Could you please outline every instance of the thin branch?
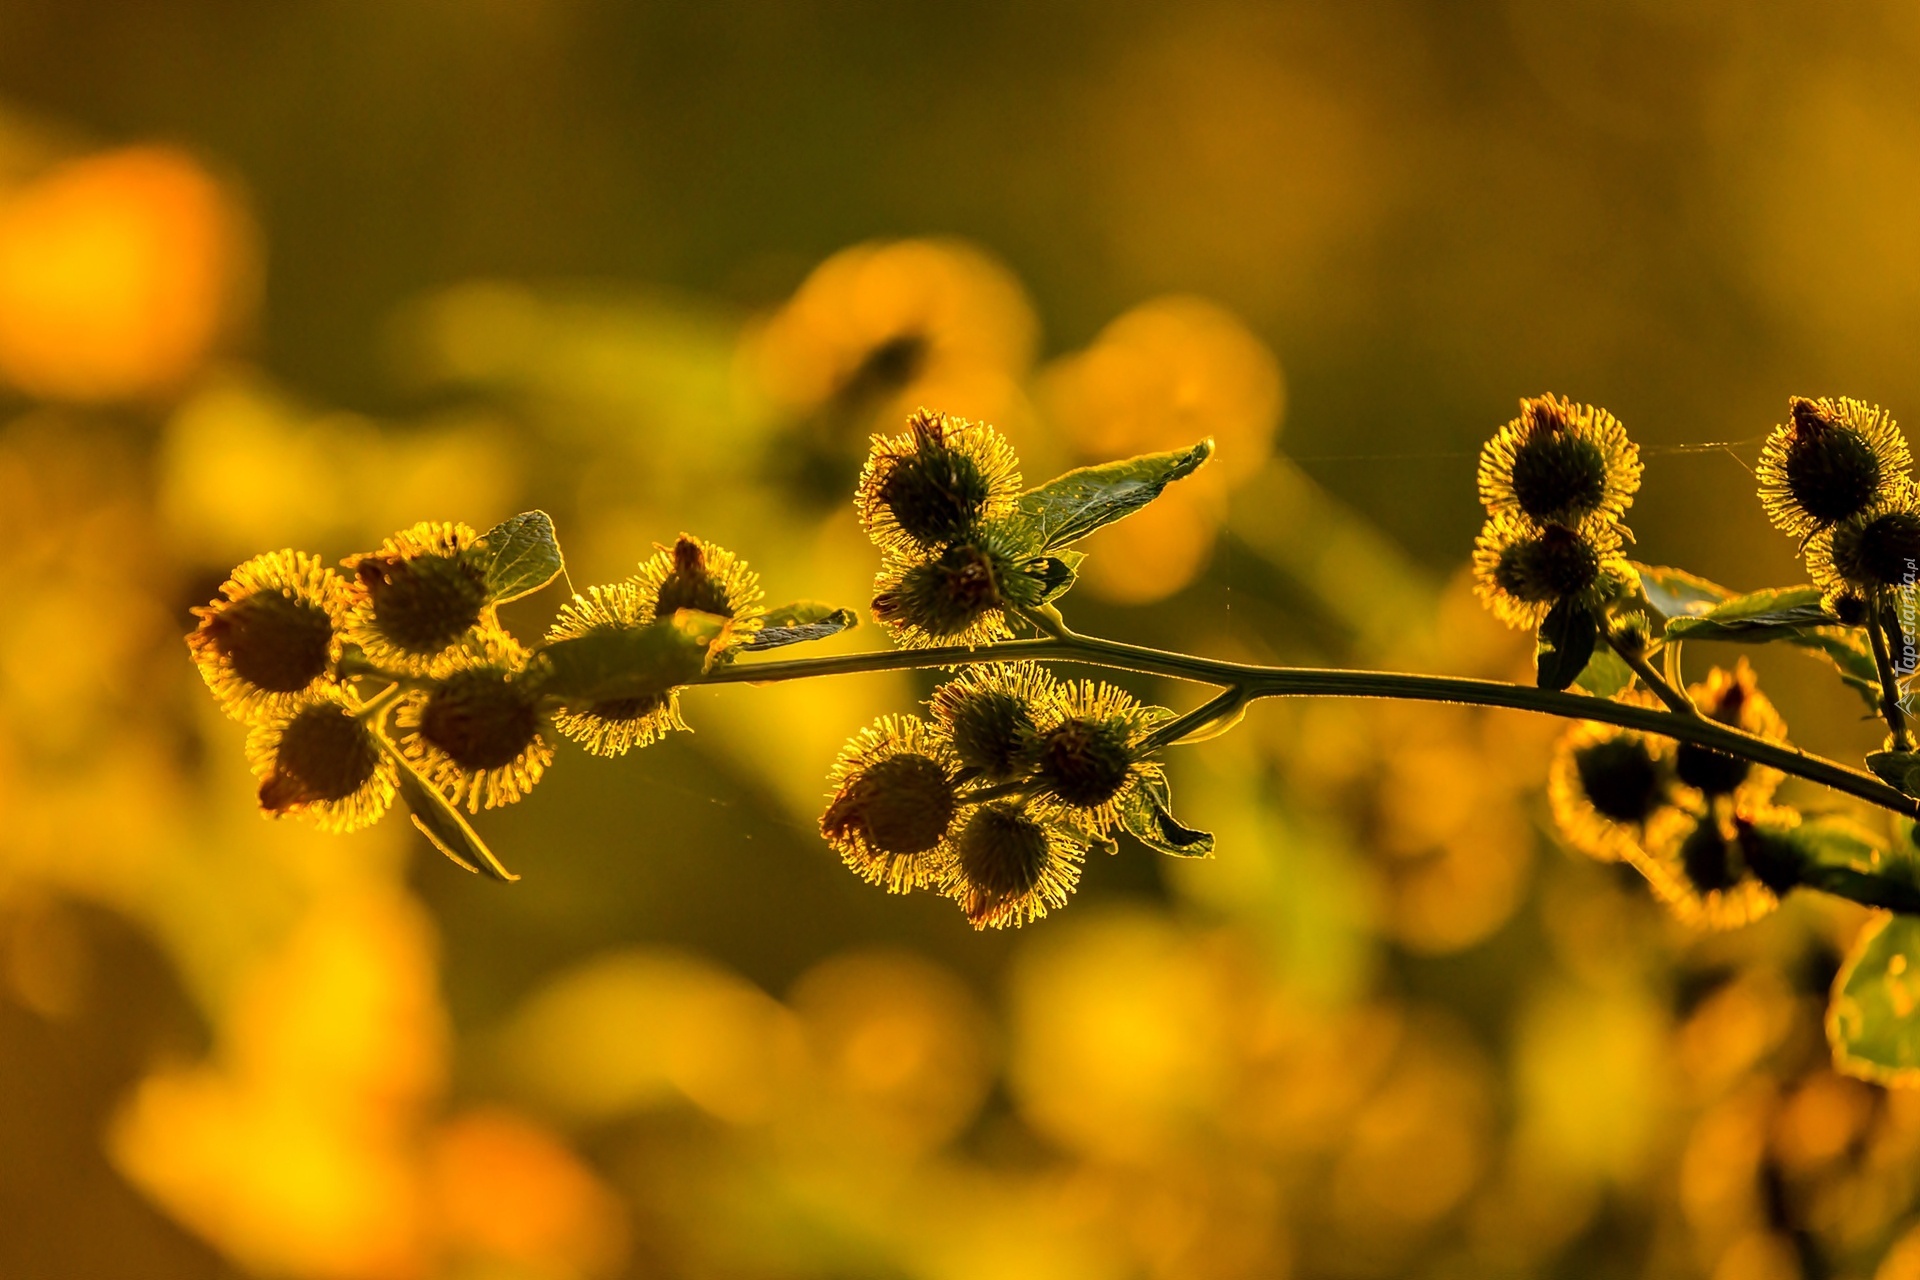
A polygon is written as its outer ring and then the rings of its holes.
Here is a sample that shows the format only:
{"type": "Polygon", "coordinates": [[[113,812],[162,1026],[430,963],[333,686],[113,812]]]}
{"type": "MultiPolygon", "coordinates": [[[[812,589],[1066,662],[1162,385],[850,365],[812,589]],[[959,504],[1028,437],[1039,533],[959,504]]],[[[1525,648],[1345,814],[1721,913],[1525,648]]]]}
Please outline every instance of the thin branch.
{"type": "Polygon", "coordinates": [[[1866,622],[1881,688],[1881,710],[1892,736],[1894,750],[1911,751],[1912,743],[1907,730],[1906,717],[1901,705],[1897,680],[1894,674],[1886,636],[1881,619],[1881,599],[1877,597],[1869,603],[1866,622]]]}
{"type": "Polygon", "coordinates": [[[701,679],[703,684],[764,683],[839,674],[951,667],[1016,660],[1067,661],[1247,690],[1247,697],[1322,696],[1395,699],[1509,708],[1572,719],[1608,723],[1724,752],[1811,781],[1907,817],[1920,818],[1920,803],[1870,774],[1695,715],[1664,711],[1603,699],[1481,679],[1381,672],[1259,666],[1175,653],[1078,634],[1069,640],[1042,638],[983,646],[914,649],[721,666],[701,679]]]}

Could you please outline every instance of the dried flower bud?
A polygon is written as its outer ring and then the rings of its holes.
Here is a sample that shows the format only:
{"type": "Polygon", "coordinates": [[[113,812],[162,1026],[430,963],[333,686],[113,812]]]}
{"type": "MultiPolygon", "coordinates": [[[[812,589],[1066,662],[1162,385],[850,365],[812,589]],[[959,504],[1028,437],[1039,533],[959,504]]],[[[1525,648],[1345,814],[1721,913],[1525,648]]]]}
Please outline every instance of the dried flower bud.
{"type": "Polygon", "coordinates": [[[1011,562],[988,544],[967,543],[950,547],[931,559],[916,561],[890,556],[877,577],[871,608],[874,618],[890,630],[897,644],[910,648],[949,644],[971,646],[1010,636],[1004,613],[1007,602],[1001,586],[1018,576],[1011,562]]]}
{"type": "Polygon", "coordinates": [[[976,928],[1018,926],[1045,915],[1049,908],[1063,907],[1077,884],[1084,856],[1084,847],[1059,830],[1031,816],[1016,803],[998,802],[982,806],[968,819],[957,839],[957,873],[949,890],[976,928]]]}
{"type": "Polygon", "coordinates": [[[730,551],[683,533],[671,548],[660,551],[643,564],[633,582],[641,609],[635,620],[640,623],[668,617],[680,609],[689,609],[734,620],[724,647],[730,648],[750,638],[760,628],[763,594],[758,575],[730,551]]]}
{"type": "Polygon", "coordinates": [[[1010,663],[971,669],[936,690],[930,705],[935,720],[947,730],[961,764],[988,782],[1001,782],[1024,776],[1034,765],[1040,743],[1035,712],[1057,695],[1058,682],[1037,663],[1010,663]]]}
{"type": "Polygon", "coordinates": [[[1527,629],[1536,628],[1555,604],[1571,599],[1593,607],[1603,603],[1631,573],[1619,552],[1620,540],[1617,527],[1605,521],[1590,521],[1576,528],[1552,523],[1539,527],[1523,517],[1504,514],[1491,517],[1477,540],[1473,560],[1477,594],[1507,625],[1527,629]]]}
{"type": "Polygon", "coordinates": [[[960,806],[953,779],[958,765],[943,735],[916,717],[888,717],[881,719],[848,742],[830,774],[830,801],[821,819],[821,834],[837,849],[848,866],[868,881],[898,892],[940,885],[949,873],[954,854],[948,836],[960,806]]]}
{"type": "Polygon", "coordinates": [[[1482,450],[1478,478],[1480,496],[1490,515],[1521,514],[1535,521],[1576,525],[1594,516],[1616,521],[1631,503],[1642,475],[1637,448],[1627,437],[1623,426],[1607,411],[1548,395],[1521,400],[1521,415],[1504,426],[1482,450]]]}
{"type": "Polygon", "coordinates": [[[538,782],[553,755],[548,720],[538,695],[519,678],[526,667],[526,653],[503,633],[487,639],[482,649],[460,652],[453,667],[428,691],[408,695],[400,704],[395,717],[403,753],[455,804],[465,804],[471,813],[516,802],[538,782]]]}
{"type": "Polygon", "coordinates": [[[971,539],[986,522],[1011,514],[1021,483],[1013,451],[992,427],[920,408],[909,418],[907,434],[891,438],[875,437],[856,495],[856,506],[864,527],[883,550],[907,555],[971,539]]]}
{"type": "Polygon", "coordinates": [[[1857,400],[1793,397],[1788,421],[1774,430],[1763,449],[1757,470],[1760,496],[1771,521],[1784,532],[1801,539],[1895,497],[1906,482],[1913,463],[1908,447],[1891,417],[1878,408],[1857,400]]]}
{"type": "Polygon", "coordinates": [[[325,831],[345,832],[377,822],[391,804],[396,789],[396,768],[367,724],[353,713],[337,693],[330,693],[256,726],[249,734],[247,752],[260,783],[257,796],[262,810],[275,815],[296,814],[311,819],[325,831]]]}
{"type": "Polygon", "coordinates": [[[326,678],[339,649],[337,633],[345,623],[351,596],[349,585],[313,555],[285,550],[256,557],[237,567],[211,603],[192,610],[200,624],[186,638],[203,678],[228,714],[247,721],[282,714],[304,701],[326,678]]]}
{"type": "Polygon", "coordinates": [[[493,626],[493,611],[486,580],[486,556],[473,529],[463,524],[424,522],[390,537],[377,552],[350,557],[344,563],[355,575],[365,595],[349,626],[348,639],[360,646],[375,665],[413,676],[435,675],[449,667],[455,648],[493,626]]]}

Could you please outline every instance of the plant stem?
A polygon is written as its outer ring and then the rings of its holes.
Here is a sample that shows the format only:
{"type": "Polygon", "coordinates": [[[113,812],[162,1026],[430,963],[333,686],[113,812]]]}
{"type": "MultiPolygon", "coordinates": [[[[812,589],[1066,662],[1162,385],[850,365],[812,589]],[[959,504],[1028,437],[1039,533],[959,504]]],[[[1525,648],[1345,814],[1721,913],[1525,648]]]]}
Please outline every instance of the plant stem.
{"type": "Polygon", "coordinates": [[[1881,618],[1882,595],[1869,602],[1866,622],[1881,688],[1881,709],[1892,736],[1894,751],[1909,751],[1913,746],[1906,727],[1906,717],[1900,703],[1897,681],[1893,672],[1889,649],[1881,618]]]}
{"type": "Polygon", "coordinates": [[[1631,650],[1619,643],[1609,627],[1601,632],[1608,645],[1658,698],[1675,714],[1698,717],[1698,711],[1687,694],[1677,689],[1648,663],[1643,653],[1631,650]]]}
{"type": "Polygon", "coordinates": [[[1237,713],[1249,699],[1247,690],[1239,685],[1233,685],[1199,707],[1161,726],[1152,732],[1143,743],[1144,749],[1152,750],[1171,745],[1179,745],[1192,734],[1231,717],[1237,723],[1237,713]]]}
{"type": "Polygon", "coordinates": [[[1920,818],[1920,802],[1864,772],[1696,715],[1482,679],[1382,672],[1258,666],[1175,653],[1090,636],[1074,635],[1070,639],[1040,638],[984,646],[913,649],[719,666],[697,684],[767,683],[829,675],[951,667],[1018,660],[1065,661],[1243,689],[1247,697],[1322,696],[1396,699],[1510,708],[1572,719],[1608,723],[1724,752],[1814,782],[1910,818],[1920,818]]]}

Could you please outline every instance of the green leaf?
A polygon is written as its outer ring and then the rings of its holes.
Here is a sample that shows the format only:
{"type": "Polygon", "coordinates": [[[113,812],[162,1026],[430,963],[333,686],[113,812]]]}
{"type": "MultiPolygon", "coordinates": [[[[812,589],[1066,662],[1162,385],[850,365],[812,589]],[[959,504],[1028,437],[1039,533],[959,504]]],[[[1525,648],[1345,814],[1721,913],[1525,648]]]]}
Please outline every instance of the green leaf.
{"type": "Polygon", "coordinates": [[[759,651],[828,638],[858,626],[858,619],[851,610],[823,605],[816,602],[801,602],[768,613],[769,622],[743,648],[748,651],[759,651]]]}
{"type": "Polygon", "coordinates": [[[1537,685],[1543,689],[1562,691],[1572,685],[1586,667],[1594,652],[1598,636],[1597,624],[1589,607],[1572,600],[1563,600],[1550,611],[1540,627],[1536,655],[1537,685]]]}
{"type": "Polygon", "coordinates": [[[1704,613],[1735,593],[1701,577],[1676,568],[1630,562],[1647,602],[1666,619],[1704,613]]]}
{"type": "Polygon", "coordinates": [[[1911,1085],[1920,1081],[1920,918],[1894,914],[1867,925],[1857,939],[1835,980],[1826,1020],[1827,1033],[1837,1067],[1847,1074],[1889,1085],[1911,1085]]]}
{"type": "Polygon", "coordinates": [[[543,588],[562,572],[564,563],[550,517],[543,511],[535,510],[512,517],[489,530],[479,542],[487,553],[486,582],[490,596],[496,604],[511,601],[543,588]]]}
{"type": "Polygon", "coordinates": [[[1783,643],[1822,658],[1835,667],[1844,682],[1860,695],[1870,712],[1879,707],[1878,673],[1868,640],[1860,629],[1841,625],[1820,605],[1821,591],[1813,585],[1766,590],[1730,597],[1700,614],[1673,618],[1665,628],[1668,641],[1700,639],[1740,643],[1783,643]]]}
{"type": "Polygon", "coordinates": [[[1731,597],[1703,612],[1670,620],[1665,631],[1669,639],[1702,639],[1762,642],[1810,627],[1837,624],[1821,605],[1822,592],[1811,585],[1790,588],[1768,589],[1731,597]]]}
{"type": "Polygon", "coordinates": [[[727,619],[683,609],[676,614],[643,627],[597,627],[577,637],[555,641],[537,650],[544,661],[535,677],[540,693],[585,703],[660,696],[699,677],[706,669],[712,644],[724,633],[727,619]]]}
{"type": "Polygon", "coordinates": [[[400,798],[407,806],[414,824],[436,849],[465,870],[510,884],[520,878],[503,866],[466,820],[415,768],[392,743],[381,738],[381,747],[397,766],[400,798]]]}
{"type": "Polygon", "coordinates": [[[764,627],[770,629],[812,624],[829,618],[846,610],[824,602],[811,600],[801,600],[770,609],[762,617],[764,627]]]}
{"type": "Polygon", "coordinates": [[[1634,672],[1611,647],[1597,645],[1590,659],[1574,683],[1585,692],[1600,698],[1610,698],[1630,685],[1634,672]]]}
{"type": "Polygon", "coordinates": [[[1054,601],[1070,590],[1077,580],[1077,568],[1086,558],[1085,553],[1063,549],[1058,554],[1029,560],[1020,566],[1020,572],[1037,582],[1042,590],[1035,604],[1045,604],[1054,601]]]}
{"type": "Polygon", "coordinates": [[[1120,815],[1123,828],[1150,849],[1173,856],[1203,858],[1213,856],[1214,836],[1210,833],[1187,827],[1178,821],[1171,812],[1171,789],[1163,775],[1154,775],[1132,792],[1120,815]]]}
{"type": "Polygon", "coordinates": [[[1909,795],[1920,796],[1920,791],[1915,788],[1920,785],[1920,756],[1912,752],[1880,751],[1866,755],[1865,762],[1870,771],[1889,785],[1909,795]]]}
{"type": "Polygon", "coordinates": [[[1158,496],[1168,484],[1193,473],[1211,456],[1214,446],[1210,437],[1185,450],[1171,451],[1073,470],[1020,496],[1017,518],[1031,536],[1034,551],[1050,551],[1069,545],[1105,525],[1130,515],[1158,496]]]}

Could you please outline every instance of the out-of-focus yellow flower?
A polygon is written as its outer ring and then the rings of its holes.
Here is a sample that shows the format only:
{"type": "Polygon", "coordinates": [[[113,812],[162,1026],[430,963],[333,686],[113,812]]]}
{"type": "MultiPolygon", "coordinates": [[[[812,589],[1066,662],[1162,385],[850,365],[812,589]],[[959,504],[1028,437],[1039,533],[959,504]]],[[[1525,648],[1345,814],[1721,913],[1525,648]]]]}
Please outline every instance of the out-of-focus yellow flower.
{"type": "Polygon", "coordinates": [[[742,348],[743,366],[751,382],[786,412],[804,415],[830,409],[855,414],[871,431],[900,420],[918,404],[936,404],[966,416],[1005,423],[1019,408],[1018,382],[1030,367],[1038,329],[1023,288],[1003,266],[972,246],[945,239],[863,243],[841,251],[817,267],[783,308],[748,332],[742,348]]]}
{"type": "Polygon", "coordinates": [[[1269,349],[1232,314],[1198,297],[1171,296],[1144,303],[1111,322],[1087,350],[1061,358],[1042,372],[1038,398],[1080,461],[1103,461],[1184,446],[1209,435],[1219,444],[1215,464],[1162,493],[1151,506],[1095,534],[1082,574],[1089,587],[1107,598],[1136,605],[1167,597],[1190,583],[1205,566],[1227,511],[1227,491],[1259,473],[1268,458],[1285,404],[1281,369],[1269,349]]]}
{"type": "Polygon", "coordinates": [[[250,312],[256,290],[253,233],[236,199],[193,158],[167,147],[137,147],[76,159],[0,199],[0,377],[36,398],[90,402],[142,398],[167,393],[199,369],[219,340],[250,312]]]}
{"type": "Polygon", "coordinates": [[[226,1021],[217,1059],[209,1065],[162,1070],[141,1084],[111,1128],[110,1149],[125,1175],[167,1210],[242,1266],[261,1273],[343,1280],[421,1275],[430,1246],[414,1146],[426,1106],[440,1093],[446,1072],[447,1030],[435,987],[432,929],[416,905],[390,890],[353,891],[314,909],[272,961],[253,972],[226,1021]]]}
{"type": "Polygon", "coordinates": [[[1492,1115],[1491,1084],[1487,1067],[1463,1033],[1449,1025],[1412,1022],[1386,1077],[1358,1109],[1331,1173],[1331,1206],[1350,1248],[1362,1254],[1378,1254],[1398,1236],[1431,1224],[1457,1206],[1475,1186],[1487,1162],[1492,1115]]]}
{"type": "Polygon", "coordinates": [[[1067,920],[1039,934],[1016,970],[1013,997],[1014,1046],[1010,1082],[1025,1118],[1042,1133],[1070,1147],[1102,1157],[1152,1161],[1217,1114],[1229,1094],[1234,1022],[1225,982],[1202,945],[1155,915],[1107,912],[1067,920]]]}
{"type": "Polygon", "coordinates": [[[799,1032],[791,1014],[760,989],[706,961],[670,952],[633,950],[602,955],[554,978],[514,1014],[493,1047],[502,1076],[521,1095],[563,1116],[584,1122],[602,1122],[682,1100],[730,1124],[754,1124],[770,1119],[802,1056],[799,1032]]]}
{"type": "MultiPolygon", "coordinates": [[[[1569,728],[1556,745],[1548,773],[1548,796],[1559,832],[1572,847],[1600,861],[1637,860],[1653,823],[1672,816],[1672,741],[1597,722],[1582,721],[1569,728]]],[[[1661,705],[1650,695],[1638,690],[1623,693],[1614,700],[1647,708],[1661,705]]]]}
{"type": "MultiPolygon", "coordinates": [[[[1712,667],[1706,681],[1689,687],[1689,695],[1702,714],[1718,722],[1773,742],[1785,742],[1789,730],[1767,696],[1758,690],[1756,676],[1744,655],[1732,670],[1712,667]]],[[[1679,781],[1711,800],[1730,796],[1736,811],[1756,808],[1768,802],[1784,776],[1780,771],[1683,742],[1676,747],[1675,768],[1679,781]]]]}
{"type": "Polygon", "coordinates": [[[534,1277],[577,1280],[616,1274],[631,1247],[626,1212],[619,1199],[556,1135],[527,1119],[497,1107],[483,1107],[454,1116],[434,1131],[426,1155],[429,1206],[441,1253],[456,1261],[512,1264],[534,1277]]]}
{"type": "Polygon", "coordinates": [[[226,368],[204,378],[166,423],[157,461],[158,502],[168,548],[192,561],[225,563],[270,545],[371,546],[389,530],[410,525],[424,511],[465,511],[482,520],[510,515],[522,476],[500,416],[473,408],[440,414],[393,429],[359,414],[303,406],[255,370],[226,368]]]}
{"type": "MultiPolygon", "coordinates": [[[[1662,824],[1656,840],[1650,840],[1638,865],[1656,895],[1684,923],[1710,929],[1733,929],[1763,918],[1779,906],[1779,897],[1754,876],[1745,864],[1739,843],[1716,818],[1683,813],[1675,822],[1662,824]]],[[[1752,808],[1742,816],[1777,823],[1797,822],[1797,813],[1752,808]]]]}
{"type": "Polygon", "coordinates": [[[1602,992],[1549,981],[1524,1005],[1513,1046],[1515,1091],[1520,1142],[1548,1155],[1555,1165],[1579,1175],[1627,1185],[1642,1174],[1658,1152],[1674,1093],[1666,1014],[1649,994],[1627,984],[1602,992]]]}
{"type": "Polygon", "coordinates": [[[793,1122],[835,1144],[867,1145],[908,1155],[929,1152],[960,1132],[977,1113],[992,1082],[991,1025],[970,990],[951,974],[910,952],[858,951],[834,956],[805,972],[787,998],[802,1027],[816,1090],[796,1099],[793,1122]]]}

